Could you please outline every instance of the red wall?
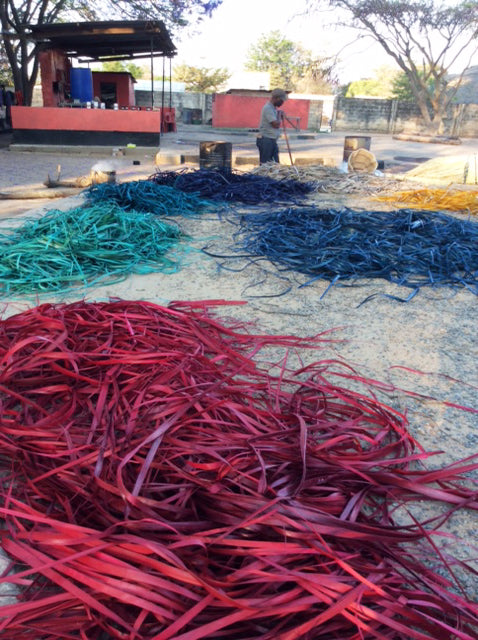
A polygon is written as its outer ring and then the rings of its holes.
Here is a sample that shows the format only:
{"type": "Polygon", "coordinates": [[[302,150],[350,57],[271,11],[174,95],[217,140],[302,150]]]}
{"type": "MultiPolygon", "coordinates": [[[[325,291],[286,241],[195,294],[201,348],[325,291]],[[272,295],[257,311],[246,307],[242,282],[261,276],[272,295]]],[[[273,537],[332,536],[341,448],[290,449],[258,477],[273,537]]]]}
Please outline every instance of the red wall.
{"type": "Polygon", "coordinates": [[[96,97],[100,97],[100,82],[108,82],[116,84],[117,100],[119,106],[135,106],[134,87],[133,77],[127,72],[92,72],[93,82],[93,95],[96,97]]]}
{"type": "Polygon", "coordinates": [[[40,52],[39,58],[42,88],[43,105],[46,107],[55,107],[61,102],[65,102],[65,93],[69,94],[70,88],[70,73],[71,65],[68,58],[62,50],[48,50],[40,52]]]}
{"type": "MultiPolygon", "coordinates": [[[[64,130],[83,131],[114,131],[137,132],[159,132],[161,117],[161,111],[137,111],[102,109],[68,108],[53,108],[14,106],[12,110],[12,128],[18,129],[64,130]]],[[[170,110],[165,108],[165,112],[170,110]]]]}
{"type": "MultiPolygon", "coordinates": [[[[260,115],[262,107],[269,99],[265,97],[255,97],[227,94],[215,94],[212,106],[212,127],[245,128],[258,128],[260,119],[260,115]]],[[[303,100],[291,99],[286,101],[281,108],[288,117],[300,117],[300,129],[307,129],[309,112],[310,100],[303,100]]],[[[286,127],[292,127],[286,121],[286,127]]]]}

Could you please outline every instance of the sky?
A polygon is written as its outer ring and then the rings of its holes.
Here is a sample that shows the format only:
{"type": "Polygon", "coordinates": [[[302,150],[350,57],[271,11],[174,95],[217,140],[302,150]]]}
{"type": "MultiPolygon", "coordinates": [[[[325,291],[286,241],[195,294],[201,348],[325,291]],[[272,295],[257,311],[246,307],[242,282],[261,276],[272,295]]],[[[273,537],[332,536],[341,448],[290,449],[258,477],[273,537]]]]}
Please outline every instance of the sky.
{"type": "Polygon", "coordinates": [[[263,35],[275,30],[280,30],[286,38],[304,46],[318,56],[337,54],[346,44],[351,43],[341,54],[341,61],[336,70],[340,80],[343,83],[374,75],[374,70],[385,65],[394,66],[392,59],[388,57],[378,45],[374,44],[371,40],[356,42],[353,32],[339,32],[324,24],[324,17],[317,14],[310,16],[300,15],[305,9],[306,0],[223,0],[222,4],[212,15],[197,26],[198,34],[174,39],[178,54],[172,64],[187,64],[193,66],[214,68],[227,67],[231,72],[242,71],[250,47],[258,42],[263,35]]]}

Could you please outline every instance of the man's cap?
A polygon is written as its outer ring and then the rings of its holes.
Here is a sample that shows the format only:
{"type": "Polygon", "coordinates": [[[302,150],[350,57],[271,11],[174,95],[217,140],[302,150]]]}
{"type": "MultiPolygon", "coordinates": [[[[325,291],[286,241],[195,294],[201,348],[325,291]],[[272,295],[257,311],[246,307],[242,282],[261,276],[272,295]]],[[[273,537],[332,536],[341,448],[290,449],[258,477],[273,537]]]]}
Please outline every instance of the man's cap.
{"type": "Polygon", "coordinates": [[[271,95],[272,98],[280,98],[284,100],[288,99],[287,98],[287,94],[285,90],[277,88],[277,89],[272,90],[271,95]]]}

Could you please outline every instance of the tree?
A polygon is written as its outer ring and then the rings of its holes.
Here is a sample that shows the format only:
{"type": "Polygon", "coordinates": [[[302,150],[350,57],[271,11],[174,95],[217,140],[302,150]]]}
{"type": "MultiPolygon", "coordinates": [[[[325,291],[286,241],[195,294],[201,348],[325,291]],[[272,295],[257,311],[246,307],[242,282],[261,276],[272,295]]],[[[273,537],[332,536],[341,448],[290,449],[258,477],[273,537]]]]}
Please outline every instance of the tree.
{"type": "Polygon", "coordinates": [[[263,35],[257,43],[250,48],[245,65],[245,70],[269,72],[271,87],[281,87],[288,91],[299,90],[310,92],[317,91],[329,91],[333,81],[332,74],[333,66],[328,58],[314,57],[312,53],[282,35],[280,31],[276,30],[263,35]]]}
{"type": "Polygon", "coordinates": [[[112,72],[129,72],[135,79],[139,79],[143,77],[144,73],[144,69],[138,65],[131,63],[127,63],[117,60],[119,61],[108,61],[102,63],[102,70],[112,72]]]}
{"type": "Polygon", "coordinates": [[[334,73],[334,63],[331,58],[314,56],[310,51],[303,48],[299,45],[296,45],[297,55],[297,63],[292,78],[293,90],[298,93],[304,93],[329,94],[337,90],[338,85],[338,81],[334,73]]]}
{"type": "Polygon", "coordinates": [[[258,43],[250,48],[245,66],[246,70],[250,71],[269,72],[271,86],[284,88],[286,90],[292,90],[292,77],[294,72],[296,57],[296,48],[294,43],[283,36],[280,31],[276,30],[262,36],[258,43]]]}
{"type": "Polygon", "coordinates": [[[383,66],[375,70],[373,77],[363,79],[349,83],[345,96],[346,98],[367,96],[387,99],[395,97],[394,93],[395,81],[398,76],[405,75],[387,66],[383,66]]]}
{"type": "MultiPolygon", "coordinates": [[[[406,74],[403,72],[399,72],[394,76],[392,84],[392,97],[399,100],[408,101],[413,101],[415,99],[410,81],[406,74]]],[[[434,81],[432,76],[430,75],[428,79],[429,89],[430,94],[434,89],[434,81]]],[[[426,71],[419,70],[420,75],[424,75],[426,71]]]]}
{"type": "Polygon", "coordinates": [[[175,67],[173,71],[173,79],[185,83],[187,91],[206,93],[210,93],[217,92],[227,81],[232,74],[225,68],[214,69],[202,67],[200,68],[183,64],[175,67]]]}
{"type": "Polygon", "coordinates": [[[0,23],[3,35],[3,43],[11,70],[15,89],[22,92],[25,104],[31,104],[32,95],[38,72],[38,47],[28,39],[28,24],[38,25],[71,20],[104,20],[105,15],[112,19],[161,19],[172,33],[178,27],[184,27],[191,22],[195,23],[211,13],[221,4],[222,0],[7,0],[0,0],[0,23]]]}
{"type": "Polygon", "coordinates": [[[8,60],[3,43],[0,40],[0,85],[10,86],[13,84],[13,80],[10,67],[8,60]]]}
{"type": "Polygon", "coordinates": [[[478,50],[478,0],[462,0],[457,4],[437,4],[430,0],[308,0],[309,10],[316,10],[325,4],[334,9],[338,25],[351,27],[359,33],[359,37],[370,37],[380,44],[388,55],[392,57],[408,79],[414,99],[421,112],[425,130],[432,134],[439,132],[446,111],[460,85],[464,73],[478,50]],[[458,60],[464,60],[464,69],[457,82],[451,87],[448,82],[448,71],[458,60]]]}
{"type": "MultiPolygon", "coordinates": [[[[159,19],[163,21],[172,34],[179,28],[183,28],[191,24],[196,24],[205,17],[209,16],[222,4],[222,0],[65,0],[66,9],[72,14],[77,14],[79,18],[90,21],[101,20],[106,16],[110,19],[138,20],[159,19]]],[[[54,0],[55,4],[60,0],[54,0]]]]}

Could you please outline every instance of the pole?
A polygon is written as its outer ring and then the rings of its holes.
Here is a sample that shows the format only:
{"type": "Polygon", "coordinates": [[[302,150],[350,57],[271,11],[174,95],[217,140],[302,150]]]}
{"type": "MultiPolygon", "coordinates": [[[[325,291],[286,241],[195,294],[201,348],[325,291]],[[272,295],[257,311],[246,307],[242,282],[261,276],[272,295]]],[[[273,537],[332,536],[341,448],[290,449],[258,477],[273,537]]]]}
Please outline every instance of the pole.
{"type": "Polygon", "coordinates": [[[153,41],[151,37],[150,44],[150,62],[151,84],[151,106],[153,109],[154,105],[154,76],[153,55],[153,41]]]}
{"type": "Polygon", "coordinates": [[[286,142],[289,155],[291,166],[294,166],[294,164],[292,156],[288,138],[285,125],[285,118],[283,114],[281,114],[282,125],[283,127],[283,131],[286,142]]]}
{"type": "Polygon", "coordinates": [[[173,59],[169,58],[169,105],[170,111],[172,108],[172,60],[173,59]]]}
{"type": "Polygon", "coordinates": [[[161,116],[162,125],[163,127],[164,119],[165,94],[164,96],[165,89],[165,57],[163,54],[162,61],[162,94],[161,111],[162,109],[161,116]]]}

